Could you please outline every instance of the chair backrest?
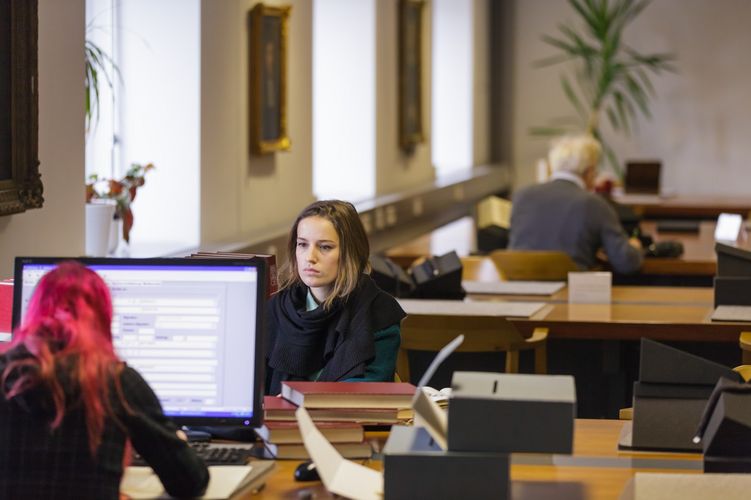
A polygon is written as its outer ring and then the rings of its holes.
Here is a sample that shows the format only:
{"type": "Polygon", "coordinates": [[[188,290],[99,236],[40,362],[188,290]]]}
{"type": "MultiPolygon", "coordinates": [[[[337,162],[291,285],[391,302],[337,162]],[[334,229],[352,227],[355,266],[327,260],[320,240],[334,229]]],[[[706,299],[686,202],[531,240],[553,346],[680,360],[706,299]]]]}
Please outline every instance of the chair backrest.
{"type": "Polygon", "coordinates": [[[409,381],[409,364],[407,351],[414,350],[433,352],[437,352],[460,334],[465,334],[464,342],[457,348],[455,352],[506,352],[517,349],[525,343],[524,339],[512,324],[503,317],[479,316],[417,315],[411,315],[404,318],[401,323],[401,345],[397,362],[397,371],[402,380],[409,381]]]}
{"type": "Polygon", "coordinates": [[[462,266],[462,280],[479,281],[493,281],[500,280],[500,275],[495,265],[488,257],[482,256],[466,256],[461,258],[462,266]]]}
{"type": "Polygon", "coordinates": [[[502,278],[506,280],[534,280],[565,281],[569,272],[579,270],[569,255],[560,251],[505,250],[493,251],[489,256],[495,265],[502,278]]]}

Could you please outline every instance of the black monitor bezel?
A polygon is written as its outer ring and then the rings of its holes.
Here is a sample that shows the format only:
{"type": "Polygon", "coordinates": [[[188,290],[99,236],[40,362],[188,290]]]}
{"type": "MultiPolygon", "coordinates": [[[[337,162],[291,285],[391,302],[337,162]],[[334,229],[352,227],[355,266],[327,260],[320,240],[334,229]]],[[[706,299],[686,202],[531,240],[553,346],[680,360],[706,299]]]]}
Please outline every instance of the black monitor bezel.
{"type": "MultiPolygon", "coordinates": [[[[14,265],[14,283],[18,284],[22,283],[22,273],[24,265],[29,264],[53,265],[65,261],[77,261],[87,266],[92,265],[163,265],[191,267],[200,266],[233,267],[246,267],[250,265],[258,269],[258,281],[256,311],[254,388],[253,413],[251,417],[202,417],[169,415],[170,419],[180,426],[228,426],[259,427],[263,422],[262,404],[265,384],[265,365],[264,344],[267,291],[267,266],[265,260],[259,257],[243,258],[223,258],[219,259],[203,258],[105,258],[83,257],[16,257],[14,265]]],[[[12,321],[12,332],[20,322],[22,292],[22,286],[14,286],[12,321]]]]}

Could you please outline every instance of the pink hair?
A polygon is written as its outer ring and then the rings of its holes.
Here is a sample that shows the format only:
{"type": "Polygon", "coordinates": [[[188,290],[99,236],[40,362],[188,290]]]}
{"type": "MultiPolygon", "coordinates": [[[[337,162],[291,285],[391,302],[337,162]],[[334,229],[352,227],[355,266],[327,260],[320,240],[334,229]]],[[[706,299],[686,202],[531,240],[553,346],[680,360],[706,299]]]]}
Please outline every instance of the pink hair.
{"type": "Polygon", "coordinates": [[[61,424],[66,412],[65,391],[58,377],[59,368],[67,371],[75,388],[79,390],[85,414],[90,448],[93,456],[101,441],[106,416],[114,416],[110,403],[110,382],[114,381],[120,399],[124,402],[119,384],[119,375],[123,367],[112,346],[111,324],[113,311],[108,287],[97,274],[79,263],[70,261],[62,263],[42,277],[32,297],[22,325],[14,331],[12,341],[0,349],[0,353],[22,346],[30,353],[30,357],[10,361],[2,374],[3,387],[12,373],[19,375],[5,395],[8,400],[34,387],[41,386],[49,389],[55,408],[55,415],[51,423],[53,430],[61,424]]]}

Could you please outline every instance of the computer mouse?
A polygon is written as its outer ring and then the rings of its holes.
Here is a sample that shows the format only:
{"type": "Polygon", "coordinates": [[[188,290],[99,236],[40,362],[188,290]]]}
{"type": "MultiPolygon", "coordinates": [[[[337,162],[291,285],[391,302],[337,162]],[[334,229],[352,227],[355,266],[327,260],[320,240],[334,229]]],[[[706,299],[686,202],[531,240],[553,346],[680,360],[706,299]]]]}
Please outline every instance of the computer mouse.
{"type": "Polygon", "coordinates": [[[307,461],[302,463],[295,469],[294,476],[295,481],[319,481],[320,477],[316,468],[315,464],[311,461],[307,461]]]}

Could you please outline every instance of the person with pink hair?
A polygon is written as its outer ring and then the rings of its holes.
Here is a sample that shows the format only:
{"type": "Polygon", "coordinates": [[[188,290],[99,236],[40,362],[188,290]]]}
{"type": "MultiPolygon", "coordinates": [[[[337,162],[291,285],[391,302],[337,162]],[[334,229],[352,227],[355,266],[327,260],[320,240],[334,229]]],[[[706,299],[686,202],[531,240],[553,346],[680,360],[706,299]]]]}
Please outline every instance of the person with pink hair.
{"type": "Polygon", "coordinates": [[[21,326],[15,330],[11,342],[0,347],[0,498],[69,499],[117,499],[123,468],[130,460],[131,446],[152,466],[169,495],[181,497],[199,496],[205,491],[209,477],[207,468],[164,414],[155,394],[141,376],[117,357],[112,344],[112,303],[107,285],[96,273],[76,262],[63,262],[43,277],[36,288],[21,326]]]}

